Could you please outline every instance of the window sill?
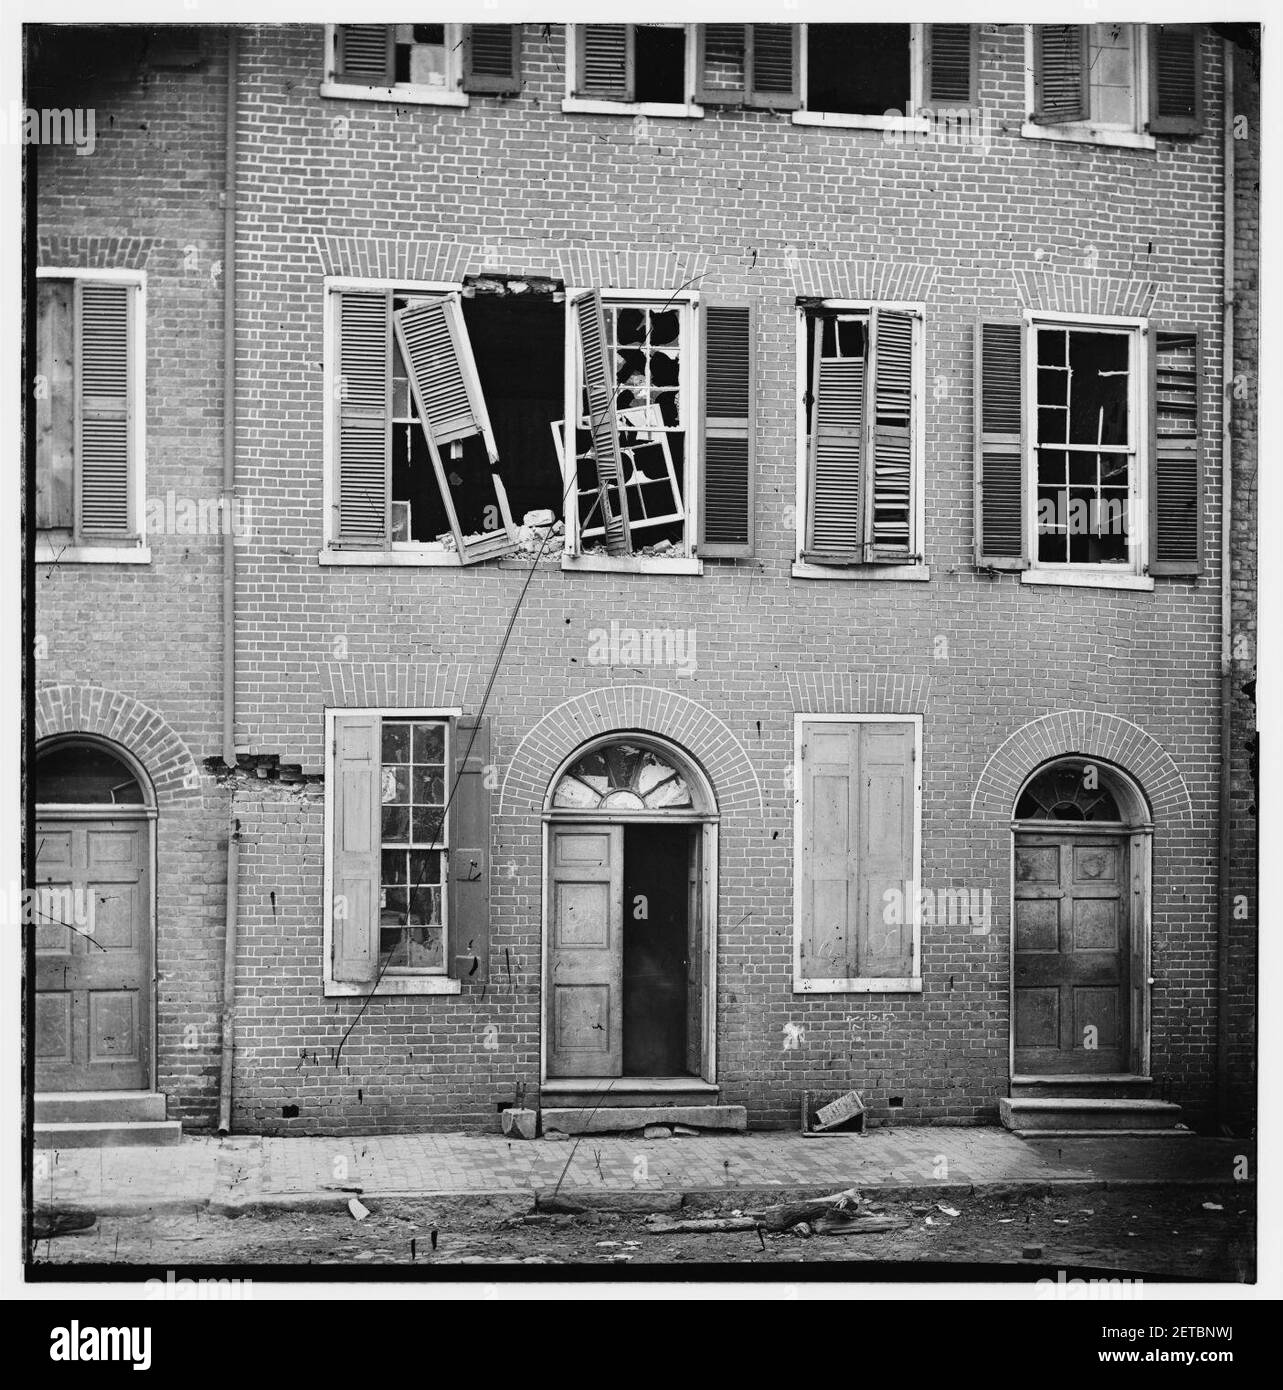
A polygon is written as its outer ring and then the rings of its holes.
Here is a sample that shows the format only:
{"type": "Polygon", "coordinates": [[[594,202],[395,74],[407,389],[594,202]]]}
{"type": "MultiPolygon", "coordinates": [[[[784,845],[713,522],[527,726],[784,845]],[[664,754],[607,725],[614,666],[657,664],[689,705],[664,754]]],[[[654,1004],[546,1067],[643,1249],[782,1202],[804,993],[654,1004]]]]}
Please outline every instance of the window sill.
{"type": "Polygon", "coordinates": [[[320,95],[324,98],[334,98],[369,101],[407,105],[427,105],[457,107],[467,107],[470,103],[469,94],[421,87],[384,87],[357,85],[323,80],[320,86],[320,95]]]}
{"type": "Polygon", "coordinates": [[[1026,121],[1021,128],[1021,135],[1025,138],[1087,144],[1100,146],[1154,151],[1158,147],[1155,137],[1146,133],[1103,128],[1087,124],[1043,125],[1026,121]]]}
{"type": "Polygon", "coordinates": [[[318,563],[323,566],[354,566],[437,567],[462,568],[456,552],[407,550],[368,550],[327,548],[318,553],[318,563]]]}
{"type": "Polygon", "coordinates": [[[800,110],[792,112],[792,124],[804,126],[929,133],[931,128],[929,121],[923,117],[889,116],[875,116],[851,113],[800,110]]]}
{"type": "Polygon", "coordinates": [[[461,981],[447,976],[391,977],[386,976],[372,987],[362,982],[325,980],[324,993],[326,997],[363,997],[371,995],[387,996],[436,995],[457,995],[461,993],[461,981]]]}
{"type": "Polygon", "coordinates": [[[930,568],[927,564],[828,566],[800,560],[793,562],[792,577],[844,581],[907,581],[924,582],[930,580],[930,568]]]}
{"type": "Polygon", "coordinates": [[[1078,587],[1152,592],[1155,586],[1152,576],[1121,572],[1061,571],[1046,569],[1026,569],[1020,572],[1022,584],[1078,587]]]}
{"type": "Polygon", "coordinates": [[[73,563],[120,564],[136,564],[143,565],[151,563],[151,553],[148,545],[96,546],[74,545],[58,546],[52,545],[47,541],[36,539],[35,560],[36,565],[73,563]]]}
{"type": "Polygon", "coordinates": [[[643,115],[649,117],[684,119],[701,119],[705,115],[703,106],[689,104],[612,101],[608,100],[568,97],[562,100],[561,111],[568,114],[643,115]]]}
{"type": "Polygon", "coordinates": [[[889,977],[882,978],[830,979],[794,979],[793,994],[880,993],[922,993],[923,986],[921,977],[889,977]]]}
{"type": "Polygon", "coordinates": [[[566,572],[574,571],[682,575],[703,575],[703,563],[696,557],[632,556],[580,555],[563,554],[561,564],[562,570],[566,572]]]}

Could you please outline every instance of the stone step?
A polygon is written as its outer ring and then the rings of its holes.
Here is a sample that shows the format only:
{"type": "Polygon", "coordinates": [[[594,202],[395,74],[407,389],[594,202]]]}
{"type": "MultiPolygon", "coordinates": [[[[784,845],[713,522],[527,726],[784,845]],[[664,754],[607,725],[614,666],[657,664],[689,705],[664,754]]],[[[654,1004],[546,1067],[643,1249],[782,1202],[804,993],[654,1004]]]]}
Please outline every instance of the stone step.
{"type": "Polygon", "coordinates": [[[180,1144],[182,1133],[181,1121],[159,1121],[87,1122],[76,1121],[60,1122],[36,1122],[32,1137],[36,1149],[57,1149],[136,1146],[167,1146],[180,1144]]]}
{"type": "Polygon", "coordinates": [[[36,1123],[151,1121],[166,1120],[166,1097],[160,1093],[144,1091],[118,1090],[113,1091],[38,1093],[33,1097],[36,1123]]]}
{"type": "Polygon", "coordinates": [[[558,1131],[569,1135],[613,1132],[640,1129],[650,1125],[674,1126],[681,1125],[702,1130],[744,1132],[747,1127],[746,1107],[729,1105],[665,1105],[656,1106],[619,1106],[592,1108],[544,1108],[542,1114],[543,1132],[558,1131]]]}
{"type": "Polygon", "coordinates": [[[1104,1099],[1153,1098],[1154,1083],[1151,1077],[1127,1074],[1078,1077],[1037,1076],[1018,1076],[1011,1079],[1010,1092],[1011,1098],[1078,1098],[1087,1097],[1104,1099]]]}
{"type": "Polygon", "coordinates": [[[540,1090],[543,1105],[564,1108],[626,1107],[641,1108],[675,1105],[686,1107],[717,1105],[719,1086],[694,1078],[602,1078],[598,1080],[574,1080],[550,1079],[542,1083],[540,1090]]]}
{"type": "Polygon", "coordinates": [[[999,1097],[1000,1121],[1005,1128],[1023,1133],[1098,1131],[1130,1131],[1174,1128],[1181,1115],[1181,1107],[1174,1103],[1145,1098],[1077,1097],[999,1097]]]}

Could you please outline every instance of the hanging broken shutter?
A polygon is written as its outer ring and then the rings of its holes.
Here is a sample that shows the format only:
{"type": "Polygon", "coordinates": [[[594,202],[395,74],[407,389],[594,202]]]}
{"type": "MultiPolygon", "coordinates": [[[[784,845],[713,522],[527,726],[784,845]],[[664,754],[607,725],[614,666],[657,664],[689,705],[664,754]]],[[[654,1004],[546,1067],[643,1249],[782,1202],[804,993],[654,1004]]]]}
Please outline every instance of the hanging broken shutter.
{"type": "Polygon", "coordinates": [[[131,409],[132,355],[132,315],[135,311],[135,287],[77,280],[75,293],[77,349],[76,440],[75,455],[78,465],[75,514],[77,535],[94,538],[131,536],[131,448],[134,426],[131,409]]]}
{"type": "Polygon", "coordinates": [[[703,494],[700,515],[699,553],[702,557],[743,558],[753,555],[754,515],[754,400],[752,314],[748,305],[704,304],[703,494]]]}
{"type": "Polygon", "coordinates": [[[862,557],[861,497],[866,410],[866,349],[851,357],[823,356],[825,319],[817,315],[812,321],[813,347],[811,390],[811,429],[809,447],[807,536],[803,558],[821,564],[857,564],[862,557]]]}
{"type": "Polygon", "coordinates": [[[696,84],[695,101],[701,105],[743,106],[746,95],[746,78],[749,26],[742,24],[704,24],[696,26],[696,84]]]}
{"type": "Polygon", "coordinates": [[[395,81],[395,26],[379,24],[338,24],[336,28],[336,82],[357,85],[392,86],[395,81]]]}
{"type": "Polygon", "coordinates": [[[1035,108],[1031,118],[1036,124],[1054,124],[1087,120],[1089,115],[1089,31],[1086,25],[1034,25],[1034,80],[1035,108]]]}
{"type": "Polygon", "coordinates": [[[1025,488],[1023,410],[1023,323],[1016,321],[977,323],[975,331],[974,383],[975,387],[975,554],[977,566],[998,569],[1023,569],[1029,567],[1029,546],[1025,530],[1025,488]]]}
{"type": "Polygon", "coordinates": [[[976,59],[976,26],[962,24],[932,24],[926,26],[925,76],[924,87],[927,103],[933,106],[968,106],[976,103],[977,64],[976,59]]]}
{"type": "Polygon", "coordinates": [[[335,384],[337,425],[336,544],[345,547],[383,548],[389,543],[391,474],[391,296],[389,291],[338,291],[337,327],[338,335],[338,378],[335,384]]]}
{"type": "Polygon", "coordinates": [[[872,409],[869,413],[869,444],[866,456],[873,460],[868,479],[868,497],[864,511],[864,560],[874,563],[903,563],[913,558],[913,432],[912,427],[914,314],[875,308],[872,315],[871,371],[873,376],[872,409]]]}
{"type": "Polygon", "coordinates": [[[576,95],[583,98],[631,102],[634,98],[634,51],[632,26],[627,24],[586,24],[579,27],[578,61],[579,67],[576,95]]]}
{"type": "Polygon", "coordinates": [[[1202,133],[1204,124],[1201,32],[1197,25],[1148,25],[1150,109],[1148,127],[1150,133],[1172,135],[1197,135],[1202,133]]]}
{"type": "Polygon", "coordinates": [[[1149,489],[1150,551],[1148,573],[1155,575],[1196,575],[1202,571],[1203,535],[1203,486],[1199,394],[1202,371],[1201,336],[1198,328],[1150,329],[1151,375],[1151,421],[1149,489]]]}
{"type": "Polygon", "coordinates": [[[750,45],[748,65],[746,106],[779,110],[795,110],[801,107],[799,54],[800,50],[799,26],[782,24],[752,24],[750,28],[750,45]]]}
{"type": "Polygon", "coordinates": [[[485,718],[459,721],[452,730],[455,784],[450,809],[448,885],[449,903],[449,975],[483,985],[488,978],[490,921],[489,914],[490,793],[486,786],[487,768],[490,762],[489,721],[485,718]]]}
{"type": "Polygon", "coordinates": [[[377,974],[381,837],[381,803],[379,781],[381,764],[380,719],[375,715],[339,714],[334,719],[333,773],[333,874],[331,911],[334,980],[371,983],[377,974]]]}
{"type": "Polygon", "coordinates": [[[576,320],[592,450],[597,476],[599,502],[605,533],[605,548],[609,555],[625,555],[631,552],[631,537],[626,494],[621,484],[622,474],[619,434],[615,410],[615,373],[609,360],[603,307],[600,292],[595,290],[574,299],[573,306],[576,320]]]}
{"type": "Polygon", "coordinates": [[[909,978],[915,975],[913,924],[916,909],[914,877],[915,725],[905,722],[858,725],[860,769],[857,817],[858,849],[856,894],[859,910],[856,950],[857,975],[862,978],[909,978]]]}
{"type": "Polygon", "coordinates": [[[520,63],[522,25],[473,24],[466,26],[462,89],[469,93],[516,94],[521,90],[520,63]]]}
{"type": "Polygon", "coordinates": [[[394,313],[394,328],[451,527],[461,563],[470,564],[516,551],[517,541],[498,467],[498,454],[462,313],[460,295],[452,294],[394,313]],[[460,459],[464,441],[478,437],[484,446],[497,505],[499,528],[474,536],[463,536],[443,456],[460,459]]]}

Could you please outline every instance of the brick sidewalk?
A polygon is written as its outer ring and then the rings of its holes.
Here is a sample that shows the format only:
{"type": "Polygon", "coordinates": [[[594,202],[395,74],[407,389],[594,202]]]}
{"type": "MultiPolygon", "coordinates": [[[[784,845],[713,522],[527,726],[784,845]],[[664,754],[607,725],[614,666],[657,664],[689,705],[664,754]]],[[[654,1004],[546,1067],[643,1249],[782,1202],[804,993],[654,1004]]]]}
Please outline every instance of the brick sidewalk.
{"type": "Polygon", "coordinates": [[[881,1189],[884,1195],[927,1187],[957,1192],[994,1190],[1000,1186],[1072,1183],[1107,1185],[1234,1182],[1236,1158],[1246,1154],[1254,1177],[1254,1155],[1244,1142],[1194,1137],[1024,1140],[1000,1128],[921,1127],[826,1139],[805,1139],[795,1134],[762,1133],[649,1141],[586,1135],[580,1142],[512,1141],[498,1135],[424,1134],[359,1138],[185,1137],[179,1147],[54,1150],[36,1154],[35,1198],[38,1204],[87,1205],[103,1213],[344,1202],[355,1188],[365,1195],[546,1197],[559,1187],[561,1195],[723,1192],[737,1194],[770,1189],[881,1189]]]}

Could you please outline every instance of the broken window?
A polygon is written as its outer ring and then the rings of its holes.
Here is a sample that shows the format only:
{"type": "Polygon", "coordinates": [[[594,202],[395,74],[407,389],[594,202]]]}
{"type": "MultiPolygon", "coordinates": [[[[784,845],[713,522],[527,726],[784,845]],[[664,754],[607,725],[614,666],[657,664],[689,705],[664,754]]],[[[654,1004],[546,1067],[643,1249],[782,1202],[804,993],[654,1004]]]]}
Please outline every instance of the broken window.
{"type": "Polygon", "coordinates": [[[807,29],[807,63],[806,110],[882,117],[889,112],[904,114],[911,110],[911,26],[907,24],[808,24],[807,29]]]}
{"type": "Polygon", "coordinates": [[[382,720],[381,726],[381,771],[380,786],[381,860],[379,902],[379,970],[443,971],[445,962],[447,841],[446,836],[446,725],[443,721],[382,720]]]}
{"type": "Polygon", "coordinates": [[[514,94],[520,90],[520,25],[399,24],[340,24],[333,26],[328,80],[341,85],[392,90],[421,99],[452,97],[459,102],[458,91],[514,94]]]}
{"type": "Polygon", "coordinates": [[[584,99],[686,106],[690,95],[687,86],[687,62],[688,26],[681,23],[646,23],[642,24],[588,24],[575,26],[577,51],[573,96],[584,99]]]}

